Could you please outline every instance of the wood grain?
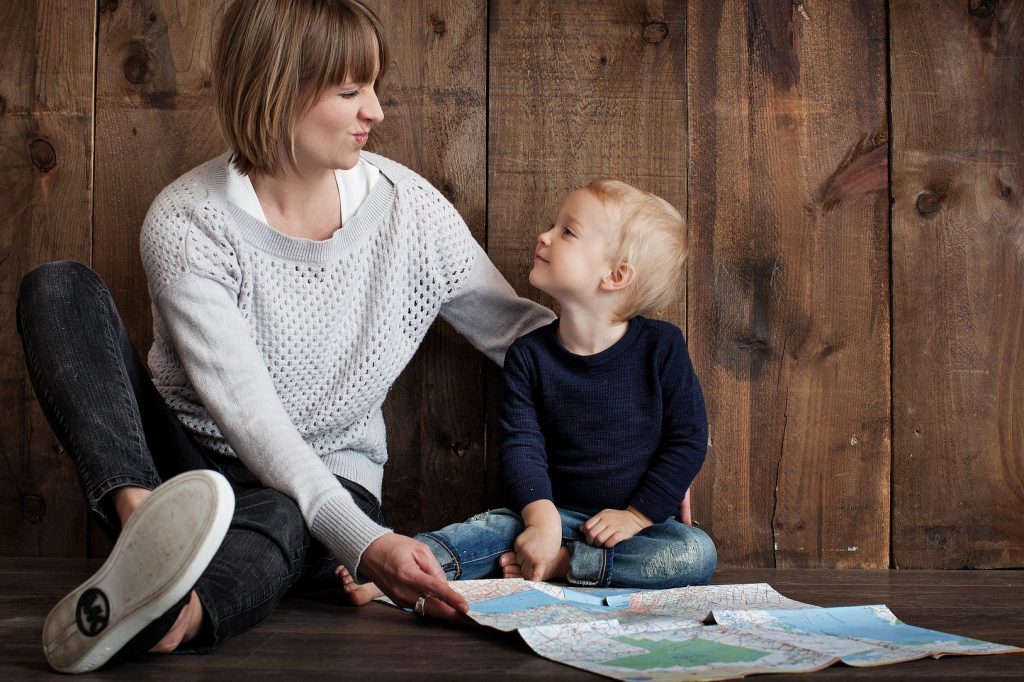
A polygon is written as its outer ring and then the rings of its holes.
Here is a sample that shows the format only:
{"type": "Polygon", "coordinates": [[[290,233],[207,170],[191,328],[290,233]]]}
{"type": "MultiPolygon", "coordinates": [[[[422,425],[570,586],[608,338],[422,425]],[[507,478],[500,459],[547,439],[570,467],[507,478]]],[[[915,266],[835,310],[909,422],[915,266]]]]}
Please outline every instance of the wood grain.
{"type": "Polygon", "coordinates": [[[958,3],[899,2],[890,4],[893,143],[893,385],[894,389],[893,554],[895,566],[929,568],[988,568],[1024,566],[1024,296],[1024,222],[1021,209],[1024,181],[1024,3],[978,1],[958,3]]]}
{"type": "MultiPolygon", "coordinates": [[[[552,299],[530,287],[528,280],[537,235],[551,224],[562,198],[597,177],[614,177],[656,193],[685,213],[686,187],[686,16],[684,3],[652,1],[591,3],[580,0],[565,2],[497,0],[491,3],[488,165],[488,241],[493,261],[520,294],[552,306],[552,299]]],[[[489,499],[499,499],[498,464],[499,431],[492,416],[489,434],[489,499]]],[[[680,300],[664,316],[685,330],[685,296],[680,291],[680,300]]],[[[490,389],[490,402],[497,410],[498,391],[490,389]]]]}
{"type": "Polygon", "coordinates": [[[884,152],[860,160],[887,141],[884,3],[851,1],[843,2],[746,3],[714,2],[689,3],[688,77],[689,91],[690,346],[703,381],[710,422],[711,448],[696,492],[696,515],[718,544],[720,564],[736,566],[882,567],[888,565],[889,485],[889,321],[886,202],[884,152]]]}
{"type": "Polygon", "coordinates": [[[139,254],[139,232],[150,204],[160,190],[183,173],[225,150],[213,110],[209,64],[214,30],[223,2],[176,2],[172,0],[142,0],[130,3],[101,1],[99,7],[99,35],[97,60],[96,133],[97,140],[95,268],[109,286],[132,338],[144,358],[152,339],[148,292],[139,254]]]}
{"type": "MultiPolygon", "coordinates": [[[[373,2],[391,42],[392,60],[380,96],[385,118],[371,136],[371,149],[413,168],[441,191],[462,215],[477,241],[485,244],[485,220],[487,7],[476,0],[417,0],[413,2],[373,2]]],[[[394,386],[385,404],[389,454],[383,494],[385,515],[398,531],[410,533],[439,528],[452,522],[463,520],[484,508],[482,483],[485,451],[483,407],[483,367],[488,361],[441,319],[428,334],[420,350],[394,386]]]]}
{"type": "Polygon", "coordinates": [[[0,555],[81,555],[85,550],[85,507],[75,470],[41,413],[26,373],[21,345],[16,331],[15,304],[20,279],[32,268],[49,260],[67,259],[91,263],[92,214],[94,13],[91,3],[79,0],[39,0],[4,3],[0,11],[0,173],[0,463],[0,555]]]}

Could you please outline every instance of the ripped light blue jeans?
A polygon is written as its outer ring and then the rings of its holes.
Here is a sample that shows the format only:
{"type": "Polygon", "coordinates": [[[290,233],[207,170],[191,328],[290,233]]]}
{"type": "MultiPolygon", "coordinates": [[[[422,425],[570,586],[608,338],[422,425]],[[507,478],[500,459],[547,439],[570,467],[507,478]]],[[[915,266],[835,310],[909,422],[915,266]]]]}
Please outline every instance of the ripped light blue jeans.
{"type": "MultiPolygon", "coordinates": [[[[705,532],[672,519],[649,527],[608,549],[588,545],[580,527],[591,515],[559,508],[562,525],[562,543],[571,554],[567,582],[581,586],[614,587],[645,589],[658,589],[707,584],[717,563],[717,553],[713,542],[705,532]]],[[[428,545],[446,573],[449,580],[465,580],[502,577],[499,556],[513,550],[515,539],[525,528],[521,516],[509,509],[502,508],[482,513],[464,522],[450,525],[440,530],[417,535],[416,539],[428,545]]]]}

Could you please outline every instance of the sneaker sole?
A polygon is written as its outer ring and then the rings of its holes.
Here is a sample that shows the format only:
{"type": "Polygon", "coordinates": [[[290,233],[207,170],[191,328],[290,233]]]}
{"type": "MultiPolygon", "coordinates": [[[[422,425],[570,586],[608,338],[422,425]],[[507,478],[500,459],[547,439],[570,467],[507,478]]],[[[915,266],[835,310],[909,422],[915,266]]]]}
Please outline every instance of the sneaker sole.
{"type": "Polygon", "coordinates": [[[217,551],[230,524],[234,507],[233,491],[225,478],[217,472],[202,470],[183,473],[162,484],[140,504],[123,529],[109,557],[96,573],[66,596],[49,613],[43,627],[43,647],[48,662],[57,671],[69,673],[89,672],[103,665],[139,632],[188,594],[217,551]]]}

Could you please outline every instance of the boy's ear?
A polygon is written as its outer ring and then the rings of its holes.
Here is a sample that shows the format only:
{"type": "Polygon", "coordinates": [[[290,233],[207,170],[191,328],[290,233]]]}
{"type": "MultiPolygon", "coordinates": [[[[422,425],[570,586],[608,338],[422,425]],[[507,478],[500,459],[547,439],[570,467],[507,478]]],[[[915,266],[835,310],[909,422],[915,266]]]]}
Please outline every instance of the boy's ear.
{"type": "Polygon", "coordinates": [[[620,262],[606,275],[602,279],[600,285],[600,289],[607,291],[617,291],[625,288],[632,284],[636,275],[635,270],[632,265],[626,262],[620,262]]]}

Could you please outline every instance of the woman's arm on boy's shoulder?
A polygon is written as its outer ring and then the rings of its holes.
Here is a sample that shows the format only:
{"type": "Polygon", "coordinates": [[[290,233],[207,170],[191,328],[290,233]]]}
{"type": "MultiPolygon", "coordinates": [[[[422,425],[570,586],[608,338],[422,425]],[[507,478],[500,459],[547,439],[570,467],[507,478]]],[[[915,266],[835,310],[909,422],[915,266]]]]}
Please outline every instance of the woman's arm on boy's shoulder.
{"type": "Polygon", "coordinates": [[[632,506],[658,524],[682,509],[682,502],[691,483],[703,464],[707,449],[708,427],[703,396],[698,378],[694,370],[682,335],[677,327],[673,333],[667,334],[663,344],[664,351],[658,358],[663,400],[662,434],[659,449],[630,502],[632,506]]]}
{"type": "Polygon", "coordinates": [[[444,292],[440,315],[482,352],[500,366],[509,347],[517,338],[553,320],[555,315],[548,309],[530,300],[520,297],[497,269],[471,233],[464,219],[451,202],[427,181],[421,178],[407,187],[409,200],[416,204],[424,217],[420,220],[428,231],[414,235],[427,250],[426,267],[448,290],[444,292]]]}
{"type": "Polygon", "coordinates": [[[460,291],[441,308],[441,316],[463,335],[479,350],[500,366],[504,361],[506,351],[516,339],[535,329],[553,321],[555,317],[552,311],[531,300],[518,296],[477,243],[473,241],[471,248],[475,254],[472,269],[460,291]]]}

